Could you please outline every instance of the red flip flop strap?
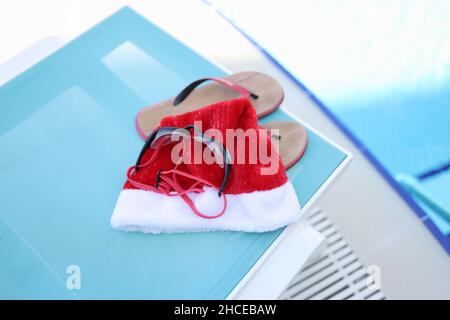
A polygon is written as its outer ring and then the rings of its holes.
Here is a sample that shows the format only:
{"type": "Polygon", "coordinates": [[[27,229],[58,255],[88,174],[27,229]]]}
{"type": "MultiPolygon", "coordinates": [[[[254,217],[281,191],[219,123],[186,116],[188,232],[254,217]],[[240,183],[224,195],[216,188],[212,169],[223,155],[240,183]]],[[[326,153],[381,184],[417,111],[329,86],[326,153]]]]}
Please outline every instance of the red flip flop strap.
{"type": "Polygon", "coordinates": [[[203,83],[207,81],[214,81],[222,85],[239,94],[240,97],[250,98],[248,97],[257,98],[258,96],[239,84],[235,82],[223,78],[211,77],[206,78],[202,78],[195,81],[191,83],[182,90],[175,98],[173,102],[173,107],[179,104],[185,100],[196,87],[203,83]]]}

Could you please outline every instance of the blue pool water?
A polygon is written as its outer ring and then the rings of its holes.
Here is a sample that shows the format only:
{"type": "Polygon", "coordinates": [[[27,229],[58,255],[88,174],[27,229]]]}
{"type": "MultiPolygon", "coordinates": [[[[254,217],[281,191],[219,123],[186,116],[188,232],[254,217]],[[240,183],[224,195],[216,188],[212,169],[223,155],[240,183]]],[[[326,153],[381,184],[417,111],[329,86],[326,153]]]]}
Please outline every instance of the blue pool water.
{"type": "MultiPolygon", "coordinates": [[[[346,128],[350,130],[393,176],[404,173],[417,177],[450,162],[450,41],[450,1],[399,0],[395,1],[374,0],[364,1],[340,0],[295,1],[287,0],[262,2],[253,0],[243,2],[236,0],[210,0],[211,5],[216,6],[222,14],[247,35],[316,95],[346,128]],[[269,16],[272,23],[266,23],[269,16]]],[[[422,179],[421,183],[433,193],[438,200],[450,210],[450,173],[443,172],[434,177],[422,179]]],[[[447,238],[445,246],[450,249],[450,223],[441,219],[424,207],[433,222],[447,238]]]]}

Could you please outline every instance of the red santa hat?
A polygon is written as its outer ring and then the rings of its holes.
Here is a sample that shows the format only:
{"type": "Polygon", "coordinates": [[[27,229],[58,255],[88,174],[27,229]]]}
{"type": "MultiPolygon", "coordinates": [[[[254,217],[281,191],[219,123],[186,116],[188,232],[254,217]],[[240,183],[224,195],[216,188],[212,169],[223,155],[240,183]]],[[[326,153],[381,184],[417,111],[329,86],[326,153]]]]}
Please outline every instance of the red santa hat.
{"type": "Polygon", "coordinates": [[[232,100],[216,103],[194,111],[179,115],[163,118],[158,129],[148,138],[135,166],[130,167],[127,173],[127,180],[120,194],[111,219],[111,225],[120,230],[150,233],[215,231],[226,230],[252,232],[264,232],[274,230],[297,221],[300,216],[300,206],[294,188],[287,178],[284,167],[267,131],[258,126],[258,118],[248,98],[238,98],[232,100]],[[201,154],[215,156],[214,161],[207,161],[202,158],[196,160],[199,143],[201,154]],[[174,161],[174,154],[180,156],[174,161]],[[174,128],[184,128],[181,132],[174,128]],[[211,131],[214,135],[206,135],[211,131]],[[249,142],[253,137],[253,145],[249,142]],[[186,141],[192,142],[186,146],[186,141]]]}

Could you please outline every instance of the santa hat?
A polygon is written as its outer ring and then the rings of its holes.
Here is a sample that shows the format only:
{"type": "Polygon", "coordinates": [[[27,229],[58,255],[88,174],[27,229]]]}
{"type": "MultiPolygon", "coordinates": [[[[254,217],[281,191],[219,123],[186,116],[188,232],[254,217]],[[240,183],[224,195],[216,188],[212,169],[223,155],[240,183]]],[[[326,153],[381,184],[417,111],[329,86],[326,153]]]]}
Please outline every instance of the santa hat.
{"type": "Polygon", "coordinates": [[[297,221],[300,216],[300,206],[294,188],[287,178],[284,167],[267,132],[258,126],[258,118],[248,98],[237,99],[216,103],[188,113],[163,118],[158,129],[148,139],[135,166],[130,167],[127,173],[127,180],[120,194],[110,224],[115,228],[127,231],[137,231],[147,233],[211,231],[226,230],[252,232],[264,232],[274,230],[297,221]],[[199,142],[203,145],[200,150],[207,154],[210,149],[224,161],[195,161],[195,150],[199,142]],[[251,132],[256,140],[256,154],[250,143],[241,143],[250,140],[251,132]],[[184,128],[184,134],[178,132],[178,138],[174,139],[172,133],[177,128],[184,128]],[[218,133],[213,137],[206,135],[209,131],[218,133]],[[192,143],[186,146],[186,135],[192,143]],[[182,155],[174,162],[174,154],[182,155]],[[175,146],[182,147],[174,153],[175,146]],[[268,149],[264,152],[260,152],[263,147],[268,149]]]}

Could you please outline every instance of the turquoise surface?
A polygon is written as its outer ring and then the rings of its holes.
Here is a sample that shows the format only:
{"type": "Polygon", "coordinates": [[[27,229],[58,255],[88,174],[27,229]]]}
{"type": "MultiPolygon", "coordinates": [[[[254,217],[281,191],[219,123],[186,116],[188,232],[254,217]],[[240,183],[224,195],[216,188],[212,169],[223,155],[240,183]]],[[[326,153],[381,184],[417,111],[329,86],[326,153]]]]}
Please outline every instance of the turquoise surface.
{"type": "MultiPolygon", "coordinates": [[[[142,107],[173,95],[189,82],[203,76],[223,76],[224,72],[128,8],[124,8],[43,61],[0,88],[0,258],[0,298],[30,298],[81,299],[102,298],[194,298],[225,298],[283,230],[259,234],[228,232],[152,235],[122,232],[112,229],[109,222],[118,195],[123,185],[126,169],[134,162],[143,142],[134,129],[134,116],[142,107]],[[66,288],[67,267],[77,265],[81,271],[81,290],[70,290],[66,288]]],[[[346,156],[313,133],[309,131],[309,147],[302,159],[289,172],[301,203],[306,203],[346,156]]],[[[278,110],[263,121],[290,119],[287,115],[278,110]]]]}

